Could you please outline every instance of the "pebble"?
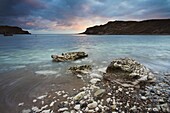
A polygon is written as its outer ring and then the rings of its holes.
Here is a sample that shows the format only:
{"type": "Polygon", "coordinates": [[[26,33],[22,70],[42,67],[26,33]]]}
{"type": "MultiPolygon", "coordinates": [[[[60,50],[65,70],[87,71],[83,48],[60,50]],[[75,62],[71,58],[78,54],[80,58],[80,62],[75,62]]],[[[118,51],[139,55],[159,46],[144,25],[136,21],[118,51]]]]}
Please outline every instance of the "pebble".
{"type": "Polygon", "coordinates": [[[35,100],[34,98],[33,103],[37,102],[36,98],[35,100]]]}
{"type": "Polygon", "coordinates": [[[69,111],[65,111],[62,113],[71,113],[69,111]]]}
{"type": "Polygon", "coordinates": [[[160,99],[158,100],[160,104],[163,104],[164,102],[164,100],[162,99],[160,99]]]}
{"type": "Polygon", "coordinates": [[[32,111],[29,109],[26,109],[22,110],[22,113],[30,113],[32,111]]]}
{"type": "Polygon", "coordinates": [[[120,88],[117,90],[121,92],[121,91],[124,89],[120,88]]]}
{"type": "Polygon", "coordinates": [[[55,103],[57,101],[52,101],[54,102],[51,102],[49,106],[52,107],[55,103]]]}
{"type": "Polygon", "coordinates": [[[115,104],[110,107],[114,110],[116,109],[116,105],[115,104]]]}
{"type": "Polygon", "coordinates": [[[47,98],[47,95],[43,95],[36,98],[40,100],[45,98],[46,96],[47,98]]]}
{"type": "Polygon", "coordinates": [[[20,103],[19,102],[18,106],[23,106],[24,104],[24,102],[20,103]]]}
{"type": "Polygon", "coordinates": [[[69,96],[66,94],[62,96],[65,98],[69,96]]]}
{"type": "Polygon", "coordinates": [[[74,103],[74,101],[71,101],[72,106],[74,103]]]}
{"type": "Polygon", "coordinates": [[[62,108],[58,109],[58,112],[61,112],[68,111],[68,108],[64,107],[66,108],[62,108]]]}
{"type": "Polygon", "coordinates": [[[95,101],[94,101],[86,106],[88,106],[88,108],[92,109],[97,107],[98,103],[95,101]]]}
{"type": "Polygon", "coordinates": [[[167,103],[160,105],[161,108],[163,112],[170,112],[170,110],[167,103]]]}
{"type": "Polygon", "coordinates": [[[50,108],[49,110],[44,110],[40,112],[42,113],[50,113],[50,108]]]}
{"type": "Polygon", "coordinates": [[[109,93],[107,94],[110,96],[113,94],[109,93]]]}
{"type": "Polygon", "coordinates": [[[97,113],[99,111],[99,107],[96,107],[95,110],[97,113]]]}
{"type": "Polygon", "coordinates": [[[78,74],[77,77],[79,78],[83,78],[83,76],[78,74]]]}
{"type": "Polygon", "coordinates": [[[44,103],[44,101],[41,101],[42,106],[44,103]]]}
{"type": "Polygon", "coordinates": [[[40,112],[42,110],[40,109],[36,106],[34,106],[33,108],[32,106],[32,111],[36,112],[40,112]]]}
{"type": "Polygon", "coordinates": [[[137,107],[136,106],[132,106],[134,107],[130,108],[130,110],[135,111],[137,110],[137,107]]]}
{"type": "Polygon", "coordinates": [[[81,100],[85,95],[86,94],[85,91],[83,91],[79,93],[74,97],[72,98],[75,100],[81,100]]]}
{"type": "Polygon", "coordinates": [[[126,92],[127,96],[129,93],[130,92],[126,92]]]}
{"type": "Polygon", "coordinates": [[[84,96],[85,101],[87,98],[88,100],[88,96],[84,96]]]}
{"type": "Polygon", "coordinates": [[[106,101],[108,103],[113,100],[111,98],[107,98],[106,101]]]}
{"type": "Polygon", "coordinates": [[[75,110],[71,110],[70,113],[76,113],[76,111],[75,110]]]}
{"type": "Polygon", "coordinates": [[[49,105],[44,105],[46,106],[41,107],[41,110],[47,108],[48,106],[49,105]]]}
{"type": "Polygon", "coordinates": [[[75,111],[76,110],[80,110],[80,104],[78,104],[74,106],[75,111]]]}
{"type": "Polygon", "coordinates": [[[141,96],[142,101],[143,100],[146,100],[148,98],[144,96],[141,96]]]}
{"type": "Polygon", "coordinates": [[[105,93],[107,91],[104,89],[101,89],[97,90],[94,94],[95,97],[98,97],[105,93]]]}
{"type": "Polygon", "coordinates": [[[160,111],[156,108],[153,108],[154,113],[155,112],[156,112],[160,111]]]}
{"type": "Polygon", "coordinates": [[[92,113],[96,112],[92,109],[87,111],[89,112],[87,113],[92,113]]]}

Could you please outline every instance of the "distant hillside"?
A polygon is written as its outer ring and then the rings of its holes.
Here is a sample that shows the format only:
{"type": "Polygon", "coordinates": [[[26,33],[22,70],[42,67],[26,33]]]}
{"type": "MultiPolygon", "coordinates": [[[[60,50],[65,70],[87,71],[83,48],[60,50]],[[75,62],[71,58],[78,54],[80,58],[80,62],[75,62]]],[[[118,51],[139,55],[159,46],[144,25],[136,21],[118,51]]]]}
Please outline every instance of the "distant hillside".
{"type": "Polygon", "coordinates": [[[100,35],[170,35],[170,19],[155,19],[153,20],[135,21],[111,21],[106,24],[98,26],[91,27],[87,28],[85,32],[81,33],[83,34],[100,35]]]}
{"type": "Polygon", "coordinates": [[[31,34],[27,31],[22,30],[22,28],[14,26],[0,26],[0,34],[5,34],[3,35],[7,36],[15,34],[31,34]]]}

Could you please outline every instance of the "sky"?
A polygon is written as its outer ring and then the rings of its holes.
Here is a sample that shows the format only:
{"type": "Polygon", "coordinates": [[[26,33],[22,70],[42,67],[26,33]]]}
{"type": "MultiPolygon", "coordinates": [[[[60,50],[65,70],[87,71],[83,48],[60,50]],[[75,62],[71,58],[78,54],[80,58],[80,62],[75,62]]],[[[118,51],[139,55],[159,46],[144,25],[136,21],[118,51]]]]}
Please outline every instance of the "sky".
{"type": "Polygon", "coordinates": [[[77,33],[85,31],[86,28],[91,26],[103,24],[107,23],[108,21],[121,20],[136,20],[157,19],[170,18],[170,0],[0,0],[0,25],[7,25],[18,26],[24,29],[28,30],[32,33],[37,34],[46,34],[69,33],[77,33]]]}

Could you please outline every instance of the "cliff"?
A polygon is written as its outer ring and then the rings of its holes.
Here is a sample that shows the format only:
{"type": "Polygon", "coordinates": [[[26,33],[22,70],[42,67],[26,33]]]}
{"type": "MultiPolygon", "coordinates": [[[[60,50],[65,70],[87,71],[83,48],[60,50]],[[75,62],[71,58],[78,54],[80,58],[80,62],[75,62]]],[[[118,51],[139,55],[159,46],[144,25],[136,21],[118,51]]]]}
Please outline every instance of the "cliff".
{"type": "Polygon", "coordinates": [[[4,34],[6,36],[12,36],[14,34],[32,34],[27,31],[22,30],[22,28],[14,26],[0,26],[0,34],[4,34]]]}
{"type": "Polygon", "coordinates": [[[81,33],[83,34],[100,35],[170,35],[170,27],[169,29],[170,23],[170,19],[156,19],[152,20],[136,21],[111,21],[106,24],[98,26],[91,27],[87,28],[85,32],[81,33]]]}

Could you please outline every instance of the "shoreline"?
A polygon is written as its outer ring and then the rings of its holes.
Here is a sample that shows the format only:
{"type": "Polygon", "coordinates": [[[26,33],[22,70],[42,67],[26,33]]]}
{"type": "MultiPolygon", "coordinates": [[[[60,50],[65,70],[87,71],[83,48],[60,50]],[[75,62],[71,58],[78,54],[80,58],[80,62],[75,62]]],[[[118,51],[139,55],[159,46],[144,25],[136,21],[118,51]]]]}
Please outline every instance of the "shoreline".
{"type": "MultiPolygon", "coordinates": [[[[2,74],[0,79],[1,83],[0,94],[1,98],[0,101],[1,103],[0,108],[1,112],[5,113],[9,113],[11,111],[22,112],[33,109],[33,107],[38,106],[36,107],[41,108],[48,104],[48,107],[44,108],[45,111],[45,109],[54,111],[54,113],[58,111],[61,106],[61,102],[66,102],[66,97],[62,97],[67,94],[67,97],[74,97],[74,96],[82,91],[82,87],[87,89],[91,86],[89,82],[88,83],[89,80],[82,81],[82,79],[78,78],[78,77],[71,74],[66,75],[62,76],[56,77],[52,75],[47,76],[43,75],[36,75],[34,71],[27,69],[27,68],[23,70],[21,69],[2,74]],[[38,97],[42,97],[43,95],[47,95],[41,99],[37,99],[38,97]],[[54,101],[53,106],[49,106],[53,103],[54,101]],[[59,94],[60,91],[61,94],[59,94]]],[[[147,104],[145,102],[149,103],[152,111],[154,107],[156,110],[154,103],[150,101],[149,102],[149,97],[146,96],[147,100],[143,97],[142,96],[143,100],[141,100],[141,92],[150,93],[153,97],[153,95],[157,95],[156,91],[154,94],[153,91],[155,88],[159,91],[161,90],[165,90],[164,95],[165,96],[166,89],[164,85],[165,85],[162,79],[158,80],[155,85],[148,86],[145,90],[145,88],[134,88],[132,91],[131,88],[125,88],[115,83],[109,83],[102,81],[96,84],[97,87],[104,88],[109,95],[105,94],[107,95],[103,98],[106,101],[109,96],[111,91],[118,100],[122,100],[119,103],[123,102],[124,107],[124,102],[128,99],[135,101],[137,102],[135,103],[143,103],[142,106],[144,104],[142,112],[143,111],[147,111],[145,104],[147,104]],[[131,94],[130,98],[125,98],[121,99],[122,97],[126,97],[127,94],[124,92],[127,92],[130,96],[131,94]],[[115,89],[108,89],[109,87],[113,87],[115,89]],[[134,100],[133,97],[137,98],[134,100]]],[[[118,104],[116,109],[120,108],[122,109],[120,110],[128,110],[120,107],[123,105],[120,105],[118,104]]],[[[133,107],[134,103],[128,104],[130,104],[129,109],[133,107]]],[[[170,80],[170,76],[168,74],[167,79],[168,80],[170,80]]],[[[107,105],[107,101],[103,103],[107,105]]],[[[140,104],[138,105],[137,106],[140,107],[140,104]]]]}

